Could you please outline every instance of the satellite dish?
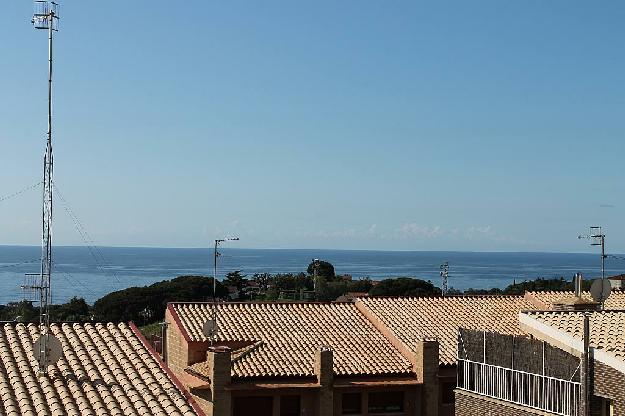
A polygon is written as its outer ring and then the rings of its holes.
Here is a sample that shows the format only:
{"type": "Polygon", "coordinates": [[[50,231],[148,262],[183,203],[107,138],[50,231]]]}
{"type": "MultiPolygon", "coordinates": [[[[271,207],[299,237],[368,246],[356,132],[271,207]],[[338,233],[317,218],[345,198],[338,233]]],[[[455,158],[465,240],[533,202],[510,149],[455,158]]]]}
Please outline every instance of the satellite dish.
{"type": "Polygon", "coordinates": [[[62,345],[60,341],[56,337],[51,334],[46,335],[41,335],[33,344],[33,353],[35,357],[39,363],[41,367],[46,367],[55,363],[63,356],[62,345]],[[47,336],[47,354],[44,356],[42,347],[43,349],[44,341],[47,336]],[[45,358],[45,362],[41,362],[45,358]]]}
{"type": "Polygon", "coordinates": [[[591,295],[594,301],[599,302],[603,302],[610,296],[611,292],[611,282],[607,279],[596,279],[592,284],[590,290],[591,295]]]}
{"type": "Polygon", "coordinates": [[[203,325],[203,333],[206,337],[211,338],[212,338],[216,335],[217,331],[217,325],[215,320],[211,319],[208,319],[203,325]]]}

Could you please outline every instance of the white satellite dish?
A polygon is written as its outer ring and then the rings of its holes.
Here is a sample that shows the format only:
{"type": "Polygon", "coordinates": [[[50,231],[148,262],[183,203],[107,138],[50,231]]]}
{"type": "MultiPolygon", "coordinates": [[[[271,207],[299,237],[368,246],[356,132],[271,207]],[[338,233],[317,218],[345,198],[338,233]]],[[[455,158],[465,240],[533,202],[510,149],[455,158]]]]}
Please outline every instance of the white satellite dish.
{"type": "Polygon", "coordinates": [[[599,302],[603,302],[610,296],[611,292],[611,282],[607,279],[596,279],[592,284],[590,290],[591,295],[594,301],[599,302]]]}
{"type": "Polygon", "coordinates": [[[63,356],[62,345],[60,341],[56,337],[51,334],[46,335],[41,335],[33,344],[33,353],[35,357],[42,367],[46,367],[50,365],[54,364],[63,356]],[[47,337],[47,354],[44,355],[43,346],[45,337],[47,337]],[[46,361],[42,362],[44,360],[44,356],[46,361]]]}
{"type": "Polygon", "coordinates": [[[203,325],[203,334],[208,338],[212,338],[216,335],[217,331],[217,325],[215,320],[211,319],[208,319],[203,325]]]}

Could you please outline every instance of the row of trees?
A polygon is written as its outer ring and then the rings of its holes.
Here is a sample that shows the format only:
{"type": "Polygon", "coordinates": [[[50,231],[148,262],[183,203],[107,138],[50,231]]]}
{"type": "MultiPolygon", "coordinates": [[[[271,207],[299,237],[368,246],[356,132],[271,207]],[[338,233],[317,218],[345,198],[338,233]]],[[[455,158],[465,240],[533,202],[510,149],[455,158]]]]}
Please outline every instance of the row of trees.
{"type": "MultiPolygon", "coordinates": [[[[216,282],[215,297],[219,299],[258,300],[274,301],[287,299],[304,300],[332,301],[349,292],[366,293],[371,296],[435,296],[441,294],[441,290],[430,281],[404,277],[387,279],[375,282],[368,278],[353,280],[347,276],[337,276],[332,265],[327,262],[312,262],[305,272],[294,274],[278,274],[258,273],[249,278],[238,271],[230,272],[223,282],[216,282]]],[[[51,306],[51,321],[133,321],[144,325],[163,320],[167,303],[173,301],[188,302],[213,300],[213,277],[197,276],[181,276],[174,279],[160,282],[144,287],[133,287],[110,293],[101,298],[90,307],[82,298],[73,298],[68,303],[51,306]]],[[[532,281],[513,284],[504,289],[468,289],[463,292],[451,289],[449,294],[521,294],[527,290],[573,290],[573,283],[563,279],[539,279],[532,281]]],[[[16,320],[34,322],[38,320],[38,309],[29,302],[16,302],[4,306],[0,305],[0,319],[5,321],[16,320]]],[[[586,291],[591,282],[584,281],[586,291]]]]}
{"type": "MultiPolygon", "coordinates": [[[[574,291],[574,285],[573,281],[566,280],[562,277],[554,279],[546,279],[542,277],[538,277],[536,280],[526,281],[511,284],[504,289],[495,288],[489,289],[476,289],[470,288],[463,291],[456,290],[452,288],[448,293],[452,295],[462,295],[460,294],[471,295],[487,294],[494,295],[500,294],[511,295],[521,295],[528,291],[561,291],[563,290],[574,291]]],[[[584,280],[582,283],[582,289],[588,291],[593,281],[588,280],[584,280]]]]}
{"type": "MultiPolygon", "coordinates": [[[[54,321],[87,321],[92,319],[92,313],[90,307],[83,298],[74,297],[64,304],[50,306],[50,318],[54,321]]],[[[39,313],[38,307],[33,306],[32,302],[26,301],[8,303],[7,305],[0,305],[0,321],[10,321],[17,320],[27,322],[33,322],[38,321],[39,313]]]]}

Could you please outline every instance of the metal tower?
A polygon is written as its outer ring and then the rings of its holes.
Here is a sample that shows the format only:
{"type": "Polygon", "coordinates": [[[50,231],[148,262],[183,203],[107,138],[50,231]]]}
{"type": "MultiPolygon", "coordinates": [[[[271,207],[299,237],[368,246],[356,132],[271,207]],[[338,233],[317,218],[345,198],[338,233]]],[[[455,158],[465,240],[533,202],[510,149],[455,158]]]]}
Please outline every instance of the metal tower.
{"type": "Polygon", "coordinates": [[[49,332],[49,308],[51,301],[51,293],[50,288],[52,268],[52,215],[53,189],[52,185],[53,169],[52,134],[52,79],[53,47],[53,33],[58,30],[58,4],[53,1],[35,1],[35,9],[32,22],[36,29],[43,29],[48,31],[48,124],[45,157],[44,155],[42,230],[42,251],[40,280],[38,286],[33,288],[39,291],[39,320],[41,337],[36,344],[38,348],[33,352],[38,359],[40,373],[46,373],[51,360],[50,356],[52,345],[58,342],[49,332]]]}
{"type": "Polygon", "coordinates": [[[442,295],[444,296],[447,294],[448,290],[448,280],[449,266],[448,262],[446,262],[440,265],[440,274],[442,282],[442,295]]]}

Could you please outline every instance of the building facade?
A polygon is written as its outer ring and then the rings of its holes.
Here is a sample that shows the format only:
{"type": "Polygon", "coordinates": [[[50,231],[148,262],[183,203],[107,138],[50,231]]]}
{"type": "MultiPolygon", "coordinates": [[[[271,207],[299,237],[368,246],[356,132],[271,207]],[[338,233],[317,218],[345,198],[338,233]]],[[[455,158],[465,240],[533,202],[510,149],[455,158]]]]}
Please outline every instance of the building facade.
{"type": "Polygon", "coordinates": [[[411,415],[436,414],[438,405],[437,377],[439,364],[437,340],[422,340],[415,348],[416,353],[406,357],[381,334],[358,312],[353,303],[337,304],[302,303],[268,304],[219,304],[217,313],[219,329],[212,343],[201,330],[204,323],[213,316],[213,304],[178,304],[169,304],[166,314],[167,329],[165,355],[168,365],[208,415],[362,415],[392,414],[411,415]],[[428,401],[424,396],[435,398],[428,401]]]}
{"type": "Polygon", "coordinates": [[[458,367],[458,388],[456,392],[456,415],[468,416],[493,414],[514,415],[612,416],[625,414],[625,311],[528,311],[519,314],[520,326],[528,336],[511,338],[495,333],[483,334],[482,354],[480,350],[479,334],[460,331],[458,367]],[[509,357],[505,362],[493,362],[493,357],[509,357]],[[469,340],[477,336],[478,342],[469,340]]]}
{"type": "Polygon", "coordinates": [[[310,415],[370,415],[383,414],[448,416],[454,414],[454,390],[456,386],[456,333],[462,324],[499,329],[505,332],[519,333],[518,311],[533,308],[522,296],[468,296],[464,297],[394,298],[360,298],[354,302],[336,303],[218,303],[216,307],[217,335],[212,341],[203,332],[204,323],[214,318],[212,303],[171,303],[166,312],[167,332],[164,353],[167,363],[208,414],[233,415],[245,414],[251,404],[267,415],[295,414],[310,415]],[[226,377],[228,365],[231,376],[226,377]]]}

